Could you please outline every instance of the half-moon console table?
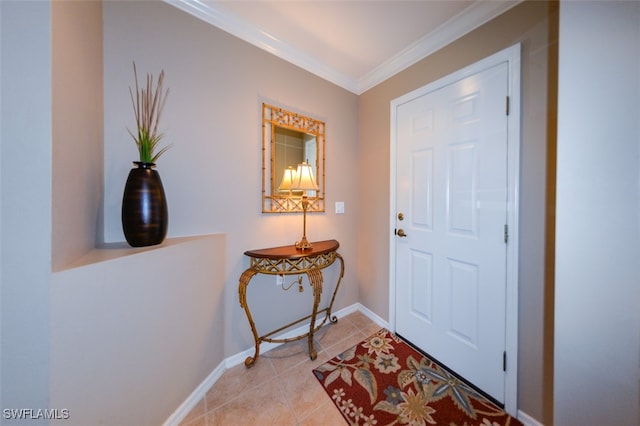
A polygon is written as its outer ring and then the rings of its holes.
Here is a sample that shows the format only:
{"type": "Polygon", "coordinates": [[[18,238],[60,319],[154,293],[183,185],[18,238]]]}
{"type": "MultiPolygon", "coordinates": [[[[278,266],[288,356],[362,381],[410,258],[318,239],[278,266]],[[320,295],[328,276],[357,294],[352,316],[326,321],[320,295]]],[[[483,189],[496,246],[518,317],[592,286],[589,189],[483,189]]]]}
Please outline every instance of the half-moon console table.
{"type": "MultiPolygon", "coordinates": [[[[243,272],[239,280],[239,299],[241,307],[245,310],[255,341],[255,355],[244,360],[247,368],[253,367],[259,356],[259,350],[261,342],[284,343],[308,338],[309,357],[313,360],[318,356],[313,344],[313,336],[328,320],[333,323],[337,322],[337,318],[331,315],[334,300],[344,274],[344,260],[338,252],[339,244],[335,239],[326,241],[312,242],[312,249],[302,250],[296,249],[295,245],[247,251],[243,253],[250,258],[250,267],[243,272]],[[246,299],[246,289],[253,276],[257,273],[275,275],[292,275],[306,273],[313,292],[313,305],[311,314],[266,334],[259,336],[246,299]],[[329,306],[319,310],[319,306],[323,289],[323,280],[322,269],[332,265],[336,259],[340,259],[341,269],[329,306]],[[301,335],[288,338],[272,338],[273,335],[310,318],[309,331],[301,335]],[[320,324],[316,325],[317,314],[327,313],[320,324]]],[[[302,286],[301,276],[297,283],[302,286]]]]}

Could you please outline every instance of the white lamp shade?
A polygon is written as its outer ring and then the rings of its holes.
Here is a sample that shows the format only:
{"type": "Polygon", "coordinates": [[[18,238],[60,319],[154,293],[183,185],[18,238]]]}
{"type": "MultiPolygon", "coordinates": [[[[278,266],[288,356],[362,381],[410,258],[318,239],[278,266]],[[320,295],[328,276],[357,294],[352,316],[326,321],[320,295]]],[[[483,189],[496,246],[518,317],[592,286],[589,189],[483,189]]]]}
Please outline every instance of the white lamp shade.
{"type": "Polygon", "coordinates": [[[284,171],[282,180],[278,189],[282,191],[290,191],[293,187],[296,176],[296,171],[293,167],[289,166],[284,171]]]}
{"type": "Polygon", "coordinates": [[[313,170],[311,166],[305,162],[298,164],[292,189],[297,190],[318,190],[319,188],[315,181],[313,174],[313,170]]]}

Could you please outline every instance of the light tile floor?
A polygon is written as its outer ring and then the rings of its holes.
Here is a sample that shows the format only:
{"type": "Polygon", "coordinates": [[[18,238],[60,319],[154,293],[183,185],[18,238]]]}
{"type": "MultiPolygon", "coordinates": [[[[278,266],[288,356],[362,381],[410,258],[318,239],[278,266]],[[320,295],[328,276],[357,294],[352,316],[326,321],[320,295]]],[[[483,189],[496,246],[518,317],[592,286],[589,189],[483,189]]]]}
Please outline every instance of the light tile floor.
{"type": "Polygon", "coordinates": [[[355,345],[381,328],[360,312],[356,312],[339,319],[337,323],[326,325],[315,334],[314,339],[318,357],[312,362],[309,357],[306,339],[284,344],[270,351],[260,355],[255,365],[248,370],[243,364],[236,366],[225,372],[181,423],[181,426],[249,425],[254,426],[272,425],[329,426],[347,424],[313,374],[311,370],[347,349],[355,345]]]}

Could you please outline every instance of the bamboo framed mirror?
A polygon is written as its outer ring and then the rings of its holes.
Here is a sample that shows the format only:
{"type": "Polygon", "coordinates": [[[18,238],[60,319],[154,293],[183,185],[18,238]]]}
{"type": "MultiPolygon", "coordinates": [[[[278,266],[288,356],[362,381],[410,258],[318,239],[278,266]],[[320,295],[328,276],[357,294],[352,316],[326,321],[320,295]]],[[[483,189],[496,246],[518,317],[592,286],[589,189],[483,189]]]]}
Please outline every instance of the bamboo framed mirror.
{"type": "Polygon", "coordinates": [[[325,123],[281,108],[263,103],[262,110],[263,124],[262,122],[263,143],[262,212],[267,213],[303,212],[302,201],[303,192],[290,189],[285,185],[286,175],[296,169],[297,165],[306,162],[311,166],[318,187],[317,191],[307,191],[308,206],[306,212],[324,212],[325,188],[325,123]]]}

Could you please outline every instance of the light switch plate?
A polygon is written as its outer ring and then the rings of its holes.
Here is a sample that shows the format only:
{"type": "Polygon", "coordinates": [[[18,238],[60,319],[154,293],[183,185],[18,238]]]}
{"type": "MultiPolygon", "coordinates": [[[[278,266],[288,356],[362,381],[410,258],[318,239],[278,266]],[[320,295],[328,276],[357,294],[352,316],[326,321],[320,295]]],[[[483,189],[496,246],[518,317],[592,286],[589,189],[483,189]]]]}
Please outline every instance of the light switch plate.
{"type": "Polygon", "coordinates": [[[335,213],[338,214],[344,214],[345,210],[345,207],[344,202],[336,202],[335,205],[335,213]]]}

